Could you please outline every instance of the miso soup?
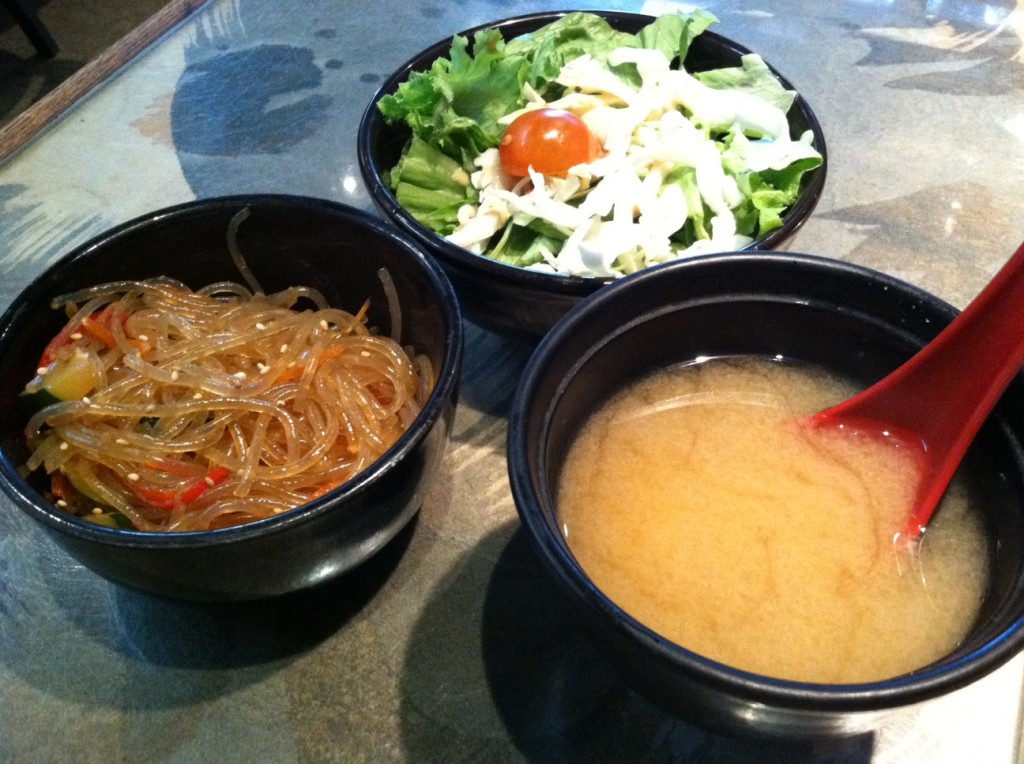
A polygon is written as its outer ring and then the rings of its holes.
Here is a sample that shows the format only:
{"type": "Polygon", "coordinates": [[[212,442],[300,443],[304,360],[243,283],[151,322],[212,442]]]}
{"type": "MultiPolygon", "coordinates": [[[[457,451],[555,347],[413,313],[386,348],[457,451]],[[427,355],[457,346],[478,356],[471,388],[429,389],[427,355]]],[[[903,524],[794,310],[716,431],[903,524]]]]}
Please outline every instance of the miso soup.
{"type": "Polygon", "coordinates": [[[570,548],[594,583],[626,612],[662,636],[715,661],[776,678],[825,683],[856,683],[890,678],[924,666],[953,650],[971,628],[983,598],[989,570],[981,517],[970,506],[964,489],[956,480],[919,543],[909,549],[895,540],[908,519],[917,474],[912,455],[895,446],[838,432],[809,432],[799,419],[851,396],[855,388],[820,371],[766,359],[716,359],[657,372],[618,394],[587,422],[570,451],[558,491],[559,518],[570,548]]]}

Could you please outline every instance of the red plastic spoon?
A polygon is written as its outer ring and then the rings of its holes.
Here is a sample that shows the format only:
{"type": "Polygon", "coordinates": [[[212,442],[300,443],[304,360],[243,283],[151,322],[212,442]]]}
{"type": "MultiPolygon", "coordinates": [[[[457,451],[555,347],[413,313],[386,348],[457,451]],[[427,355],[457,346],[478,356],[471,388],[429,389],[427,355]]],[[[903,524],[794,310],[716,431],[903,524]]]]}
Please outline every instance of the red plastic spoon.
{"type": "Polygon", "coordinates": [[[920,475],[913,509],[904,537],[910,541],[921,535],[966,451],[983,422],[1024,362],[1024,243],[995,277],[957,318],[917,354],[887,377],[846,401],[810,417],[813,426],[836,427],[862,434],[892,438],[905,447],[920,448],[920,475]]]}

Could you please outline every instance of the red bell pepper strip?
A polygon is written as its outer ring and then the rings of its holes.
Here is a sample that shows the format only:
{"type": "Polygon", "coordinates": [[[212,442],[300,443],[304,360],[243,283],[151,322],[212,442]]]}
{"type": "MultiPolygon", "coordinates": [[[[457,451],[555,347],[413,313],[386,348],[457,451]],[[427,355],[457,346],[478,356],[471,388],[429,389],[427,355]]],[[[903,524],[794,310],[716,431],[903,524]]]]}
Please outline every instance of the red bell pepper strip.
{"type": "MultiPolygon", "coordinates": [[[[40,359],[39,367],[46,368],[52,363],[57,352],[62,348],[69,345],[74,341],[71,336],[80,329],[88,331],[87,322],[94,328],[99,327],[96,331],[104,330],[109,337],[110,343],[102,337],[97,337],[106,344],[113,346],[113,336],[106,324],[114,312],[114,304],[109,304],[91,316],[86,318],[79,324],[74,324],[69,321],[48,344],[44,350],[40,359]]],[[[125,316],[122,320],[126,320],[125,316]]]]}
{"type": "Polygon", "coordinates": [[[129,482],[128,486],[138,498],[151,506],[169,510],[181,505],[186,505],[196,500],[210,487],[225,482],[231,474],[226,467],[215,467],[209,471],[205,477],[183,491],[176,491],[146,487],[129,482]]]}
{"type": "Polygon", "coordinates": [[[229,471],[223,467],[218,467],[209,471],[203,480],[199,481],[180,495],[180,503],[187,504],[192,502],[205,492],[208,488],[224,482],[230,475],[229,471]]]}

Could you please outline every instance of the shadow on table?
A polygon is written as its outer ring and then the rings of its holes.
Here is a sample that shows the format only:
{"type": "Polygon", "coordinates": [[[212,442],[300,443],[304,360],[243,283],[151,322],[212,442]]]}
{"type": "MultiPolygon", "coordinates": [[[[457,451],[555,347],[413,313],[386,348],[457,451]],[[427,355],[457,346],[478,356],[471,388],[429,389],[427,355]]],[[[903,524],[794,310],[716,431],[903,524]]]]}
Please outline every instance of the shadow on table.
{"type": "Polygon", "coordinates": [[[173,601],[120,588],[114,589],[114,610],[125,651],[148,663],[179,668],[225,670],[274,662],[308,651],[335,633],[360,612],[386,581],[405,552],[417,523],[415,518],[389,544],[359,567],[312,589],[271,599],[236,603],[194,603],[173,601]]]}
{"type": "Polygon", "coordinates": [[[487,414],[503,417],[507,415],[523,370],[536,345],[533,340],[506,338],[466,321],[465,352],[460,384],[460,403],[487,414]]]}
{"type": "Polygon", "coordinates": [[[109,584],[71,561],[58,547],[42,553],[36,580],[22,582],[16,595],[0,601],[0,664],[45,694],[98,707],[142,709],[181,707],[229,693],[262,680],[298,656],[316,648],[354,619],[384,586],[407,548],[418,524],[415,518],[397,537],[363,565],[314,589],[273,599],[238,603],[195,603],[165,599],[109,584]]]}
{"type": "Polygon", "coordinates": [[[552,584],[516,524],[482,542],[426,608],[414,634],[403,677],[403,744],[409,760],[426,760],[432,752],[444,749],[449,761],[498,760],[616,762],[696,762],[722,764],[756,761],[768,764],[785,762],[862,764],[872,759],[873,735],[787,744],[725,738],[679,721],[632,692],[576,626],[572,607],[552,584]],[[465,617],[468,603],[477,601],[481,608],[476,619],[465,617]],[[497,563],[490,566],[491,576],[482,575],[496,552],[497,563]],[[444,635],[444,649],[438,649],[440,634],[444,635]]]}

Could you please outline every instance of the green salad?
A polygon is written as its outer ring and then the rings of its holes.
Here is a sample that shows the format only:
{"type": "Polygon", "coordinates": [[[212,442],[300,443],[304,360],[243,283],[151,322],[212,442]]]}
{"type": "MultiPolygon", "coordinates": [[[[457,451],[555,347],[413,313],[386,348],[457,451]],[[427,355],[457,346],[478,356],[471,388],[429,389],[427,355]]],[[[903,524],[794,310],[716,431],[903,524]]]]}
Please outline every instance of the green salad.
{"type": "Polygon", "coordinates": [[[615,277],[656,263],[697,254],[738,250],[782,224],[782,215],[796,201],[804,175],[823,163],[809,131],[793,141],[787,115],[797,95],[783,86],[757,54],[745,55],[740,66],[690,74],[681,65],[692,41],[718,19],[705,11],[661,16],[635,35],[615,30],[598,15],[574,11],[533,33],[506,41],[495,28],[475,33],[473,41],[455,35],[449,57],[436,59],[429,71],[415,73],[377,104],[386,122],[408,124],[412,136],[387,179],[399,203],[421,223],[462,247],[509,264],[564,275],[615,277]]]}

